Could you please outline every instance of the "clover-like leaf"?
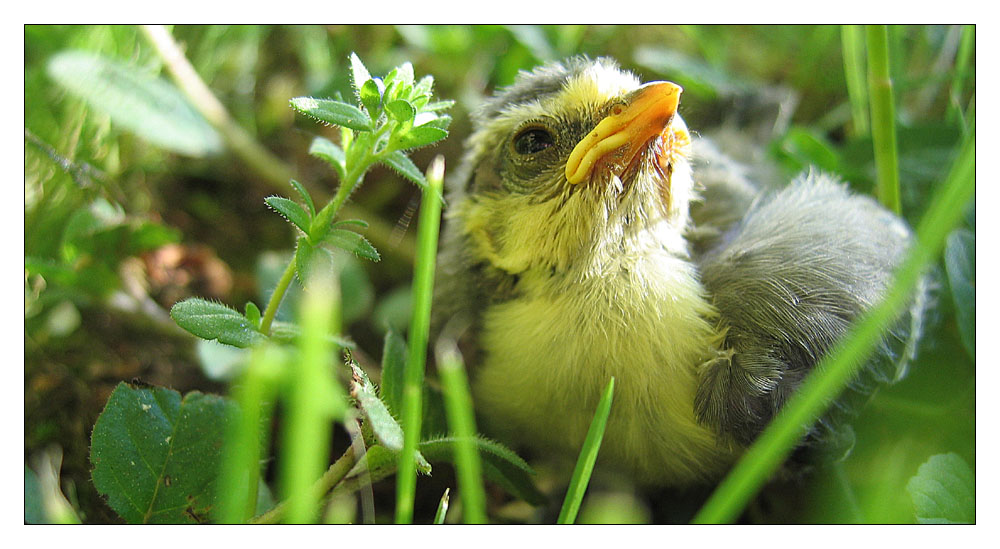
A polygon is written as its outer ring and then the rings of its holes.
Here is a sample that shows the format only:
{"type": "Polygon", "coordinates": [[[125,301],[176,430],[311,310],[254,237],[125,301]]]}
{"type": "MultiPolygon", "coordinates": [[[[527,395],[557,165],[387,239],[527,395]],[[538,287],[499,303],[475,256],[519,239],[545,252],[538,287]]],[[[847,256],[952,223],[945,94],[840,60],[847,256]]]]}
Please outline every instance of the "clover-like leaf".
{"type": "Polygon", "coordinates": [[[360,131],[369,131],[373,129],[372,122],[368,115],[353,105],[329,99],[320,99],[308,97],[297,97],[290,101],[291,106],[298,111],[321,122],[341,126],[360,131]]]}
{"type": "Polygon", "coordinates": [[[217,478],[223,435],[233,403],[221,397],[192,391],[182,398],[179,392],[157,387],[140,387],[119,383],[93,428],[90,459],[94,467],[92,476],[95,488],[107,499],[109,505],[129,523],[198,523],[204,521],[216,502],[215,483],[217,478]]]}
{"type": "Polygon", "coordinates": [[[909,480],[906,487],[913,502],[917,521],[924,524],[951,524],[975,522],[975,476],[965,460],[953,453],[933,455],[920,466],[916,475],[909,480]]]}
{"type": "Polygon", "coordinates": [[[248,319],[235,310],[223,304],[198,298],[192,298],[177,303],[171,308],[170,316],[180,327],[198,337],[208,340],[217,340],[222,343],[242,348],[248,347],[264,339],[264,335],[260,333],[248,319]]]}
{"type": "Polygon", "coordinates": [[[308,233],[311,221],[311,217],[300,205],[289,199],[278,196],[265,197],[265,202],[274,210],[280,214],[293,224],[304,232],[308,233]]]}
{"type": "Polygon", "coordinates": [[[380,261],[380,256],[376,249],[361,235],[351,231],[340,229],[331,229],[329,233],[323,238],[322,243],[336,247],[353,253],[359,257],[365,258],[375,262],[380,261]]]}

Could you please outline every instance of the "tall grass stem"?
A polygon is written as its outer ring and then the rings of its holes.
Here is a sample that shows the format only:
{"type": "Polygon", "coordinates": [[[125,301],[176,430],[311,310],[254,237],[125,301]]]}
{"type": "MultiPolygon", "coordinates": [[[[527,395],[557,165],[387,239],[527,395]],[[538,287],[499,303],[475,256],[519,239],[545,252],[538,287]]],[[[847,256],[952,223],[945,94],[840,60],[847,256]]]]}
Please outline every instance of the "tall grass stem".
{"type": "Polygon", "coordinates": [[[895,117],[895,104],[891,77],[887,27],[883,25],[870,25],[866,27],[868,58],[868,80],[871,105],[871,118],[874,152],[877,174],[876,195],[880,202],[887,208],[897,214],[901,213],[898,160],[895,117]]]}

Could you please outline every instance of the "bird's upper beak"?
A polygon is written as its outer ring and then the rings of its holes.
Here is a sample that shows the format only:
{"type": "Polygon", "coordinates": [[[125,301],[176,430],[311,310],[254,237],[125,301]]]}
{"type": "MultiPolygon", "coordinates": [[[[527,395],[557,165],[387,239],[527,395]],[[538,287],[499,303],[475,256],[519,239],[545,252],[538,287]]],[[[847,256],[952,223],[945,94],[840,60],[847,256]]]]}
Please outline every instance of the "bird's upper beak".
{"type": "Polygon", "coordinates": [[[583,182],[590,174],[598,161],[612,153],[622,160],[621,166],[628,166],[649,140],[664,132],[676,113],[682,88],[671,82],[661,81],[646,84],[634,91],[623,106],[618,106],[575,146],[568,159],[566,166],[566,176],[569,183],[576,184],[583,182]]]}

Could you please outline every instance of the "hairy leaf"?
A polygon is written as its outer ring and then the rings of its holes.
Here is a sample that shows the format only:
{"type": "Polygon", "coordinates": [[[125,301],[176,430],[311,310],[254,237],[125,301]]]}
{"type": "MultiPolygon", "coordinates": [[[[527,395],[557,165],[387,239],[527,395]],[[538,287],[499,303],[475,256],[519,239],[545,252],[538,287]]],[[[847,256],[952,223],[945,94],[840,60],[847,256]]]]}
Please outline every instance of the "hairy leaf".
{"type": "Polygon", "coordinates": [[[396,151],[382,158],[382,162],[407,179],[408,179],[422,189],[426,189],[428,185],[424,175],[402,151],[396,151]]]}
{"type": "Polygon", "coordinates": [[[270,196],[265,198],[265,202],[274,210],[280,214],[297,227],[307,234],[310,227],[311,217],[301,206],[290,199],[278,196],[270,196]]]}
{"type": "Polygon", "coordinates": [[[404,149],[410,149],[422,147],[431,144],[447,137],[449,133],[445,130],[434,126],[430,124],[426,124],[421,126],[415,126],[400,136],[397,142],[400,147],[404,149]]]}
{"type": "MultiPolygon", "coordinates": [[[[531,477],[535,474],[529,465],[515,453],[500,443],[478,436],[475,440],[481,457],[484,474],[510,493],[534,505],[542,505],[547,498],[536,488],[531,477]]],[[[419,446],[420,451],[431,461],[452,461],[455,439],[451,437],[442,437],[422,441],[419,446]]]]}
{"type": "Polygon", "coordinates": [[[399,122],[404,123],[413,120],[416,112],[413,106],[406,99],[399,99],[389,102],[385,106],[386,110],[391,117],[399,122]]]}
{"type": "Polygon", "coordinates": [[[311,216],[315,216],[316,212],[314,202],[311,196],[302,184],[293,179],[289,182],[300,195],[306,205],[311,216]]]}
{"type": "Polygon", "coordinates": [[[332,229],[327,236],[323,239],[323,243],[348,251],[360,257],[376,262],[380,261],[380,256],[376,249],[361,235],[354,232],[341,229],[332,229]]]}
{"type": "Polygon", "coordinates": [[[238,347],[244,348],[264,339],[264,335],[259,332],[248,319],[235,310],[220,303],[210,301],[199,298],[192,298],[175,304],[170,311],[171,318],[182,328],[200,338],[210,340],[216,339],[220,342],[238,347]]]}
{"type": "Polygon", "coordinates": [[[308,97],[297,97],[290,101],[291,106],[298,111],[321,122],[361,131],[369,131],[373,129],[371,120],[363,111],[350,104],[328,99],[319,99],[308,97]]]}
{"type": "Polygon", "coordinates": [[[109,115],[113,123],[132,132],[153,144],[178,153],[199,157],[221,152],[223,147],[221,138],[208,122],[192,107],[178,89],[166,81],[138,68],[90,52],[66,51],[53,57],[47,67],[49,76],[68,91],[81,98],[93,108],[109,115]]]}
{"type": "Polygon", "coordinates": [[[342,181],[346,173],[346,158],[343,149],[334,143],[322,137],[315,137],[310,147],[309,154],[322,159],[329,163],[335,170],[342,181]]]}
{"type": "Polygon", "coordinates": [[[107,498],[109,505],[129,523],[203,523],[216,500],[214,490],[223,435],[231,403],[221,397],[194,392],[181,397],[179,392],[157,387],[135,387],[121,382],[113,392],[93,430],[91,450],[94,486],[107,498]]]}

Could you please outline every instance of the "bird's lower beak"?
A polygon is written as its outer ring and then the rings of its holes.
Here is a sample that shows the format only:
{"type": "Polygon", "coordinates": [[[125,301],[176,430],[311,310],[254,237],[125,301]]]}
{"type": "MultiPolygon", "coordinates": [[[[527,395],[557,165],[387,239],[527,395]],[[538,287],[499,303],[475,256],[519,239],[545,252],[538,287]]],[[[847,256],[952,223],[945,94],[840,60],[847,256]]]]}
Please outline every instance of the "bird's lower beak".
{"type": "Polygon", "coordinates": [[[593,170],[596,163],[613,152],[622,166],[628,166],[649,140],[662,133],[668,126],[676,113],[682,88],[670,82],[661,81],[648,83],[636,90],[624,106],[617,107],[606,117],[584,138],[578,143],[569,156],[566,166],[566,176],[569,183],[576,184],[583,182],[593,170]]]}

